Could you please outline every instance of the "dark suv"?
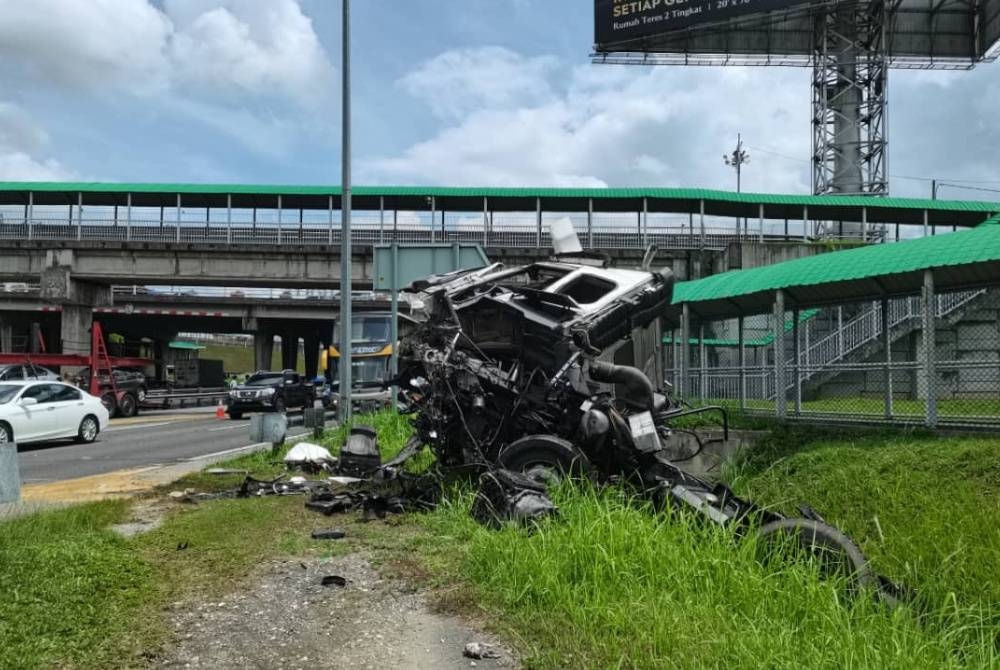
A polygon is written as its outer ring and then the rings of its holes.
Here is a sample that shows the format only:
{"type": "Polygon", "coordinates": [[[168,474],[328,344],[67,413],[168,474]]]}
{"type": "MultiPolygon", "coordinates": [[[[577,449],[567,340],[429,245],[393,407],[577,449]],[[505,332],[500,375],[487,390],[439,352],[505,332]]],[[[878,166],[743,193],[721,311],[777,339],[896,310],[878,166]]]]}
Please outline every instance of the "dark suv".
{"type": "Polygon", "coordinates": [[[228,413],[231,419],[240,420],[245,412],[254,411],[274,411],[281,412],[290,407],[311,407],[315,399],[315,386],[303,376],[292,370],[286,370],[281,372],[259,371],[250,376],[247,381],[230,390],[228,400],[228,413]]]}

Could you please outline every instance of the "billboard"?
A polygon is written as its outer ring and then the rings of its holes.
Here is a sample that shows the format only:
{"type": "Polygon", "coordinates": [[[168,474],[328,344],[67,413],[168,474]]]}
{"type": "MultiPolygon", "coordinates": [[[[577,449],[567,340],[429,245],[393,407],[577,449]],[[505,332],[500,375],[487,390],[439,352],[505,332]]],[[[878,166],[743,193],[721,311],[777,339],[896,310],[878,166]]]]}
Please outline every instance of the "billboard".
{"type": "Polygon", "coordinates": [[[711,23],[753,14],[783,9],[812,2],[814,0],[595,0],[595,42],[599,51],[603,45],[647,38],[705,23],[711,23]]]}

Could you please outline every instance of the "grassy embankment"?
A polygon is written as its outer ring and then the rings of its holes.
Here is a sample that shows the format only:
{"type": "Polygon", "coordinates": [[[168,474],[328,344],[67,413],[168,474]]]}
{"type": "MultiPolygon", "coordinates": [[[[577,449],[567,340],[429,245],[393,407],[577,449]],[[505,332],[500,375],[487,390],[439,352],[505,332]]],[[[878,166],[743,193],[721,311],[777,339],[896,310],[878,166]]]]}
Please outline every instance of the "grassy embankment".
{"type": "MultiPolygon", "coordinates": [[[[105,503],[45,514],[0,525],[0,590],[13,596],[0,600],[0,667],[44,667],[65,664],[107,668],[119,653],[135,661],[164,640],[163,606],[178,598],[227,590],[267,556],[362,549],[371,553],[385,568],[442,587],[443,604],[479,613],[514,640],[532,667],[988,667],[999,662],[996,639],[1000,628],[1000,580],[995,576],[1000,540],[995,520],[1000,507],[1000,440],[989,438],[940,438],[889,433],[858,437],[780,430],[749,459],[732,470],[736,488],[759,501],[785,508],[804,500],[857,539],[877,569],[915,589],[916,601],[893,612],[867,598],[847,599],[835,583],[821,581],[807,564],[760,565],[753,543],[681,515],[655,516],[614,489],[602,493],[570,485],[556,492],[562,515],[532,534],[512,527],[496,533],[479,527],[467,515],[469,492],[456,491],[436,512],[361,526],[352,515],[331,522],[348,528],[349,542],[323,545],[308,540],[307,529],[332,525],[330,520],[303,512],[301,498],[227,500],[176,509],[162,528],[130,541],[117,538],[102,528],[127,514],[123,503],[105,503]]],[[[408,431],[403,421],[383,415],[377,419],[386,453],[399,449],[408,431]]],[[[274,469],[270,455],[254,455],[234,464],[263,473],[274,469]]],[[[197,474],[179,485],[206,487],[233,483],[197,474]]]]}
{"type": "MultiPolygon", "coordinates": [[[[231,345],[208,344],[199,354],[200,358],[204,359],[223,360],[223,370],[227,373],[233,372],[239,374],[255,372],[254,361],[254,350],[252,346],[246,347],[231,345]]],[[[275,347],[272,357],[272,368],[277,370],[281,360],[281,354],[280,347],[275,347]]],[[[300,351],[296,368],[299,372],[304,372],[304,359],[300,351]]]]}

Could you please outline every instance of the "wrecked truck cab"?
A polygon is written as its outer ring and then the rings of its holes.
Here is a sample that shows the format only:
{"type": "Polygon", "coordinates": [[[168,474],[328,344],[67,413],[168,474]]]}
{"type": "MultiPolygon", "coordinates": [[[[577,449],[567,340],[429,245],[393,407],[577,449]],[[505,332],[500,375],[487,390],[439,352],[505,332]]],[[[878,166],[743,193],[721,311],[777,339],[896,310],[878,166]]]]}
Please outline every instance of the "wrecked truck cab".
{"type": "Polygon", "coordinates": [[[528,435],[550,435],[578,446],[588,441],[580,432],[584,402],[596,393],[627,397],[635,390],[616,379],[601,379],[589,372],[593,362],[633,366],[650,379],[663,379],[660,352],[660,319],[667,314],[672,297],[673,277],[669,270],[651,271],[610,268],[590,258],[559,259],[510,268],[495,264],[481,269],[431,277],[411,285],[423,308],[414,313],[418,323],[400,345],[400,385],[410,401],[419,438],[431,447],[444,465],[496,464],[501,452],[528,435]]]}

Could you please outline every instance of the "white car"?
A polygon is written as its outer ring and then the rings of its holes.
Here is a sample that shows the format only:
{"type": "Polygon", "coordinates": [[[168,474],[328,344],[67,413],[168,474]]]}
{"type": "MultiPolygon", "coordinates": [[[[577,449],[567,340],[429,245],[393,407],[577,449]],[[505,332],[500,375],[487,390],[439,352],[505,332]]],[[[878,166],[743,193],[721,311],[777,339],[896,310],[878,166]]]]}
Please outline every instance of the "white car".
{"type": "Polygon", "coordinates": [[[109,422],[109,413],[99,399],[73,386],[59,382],[39,381],[24,382],[0,382],[0,444],[14,442],[21,444],[32,442],[68,438],[72,438],[81,443],[92,443],[109,422]]]}

